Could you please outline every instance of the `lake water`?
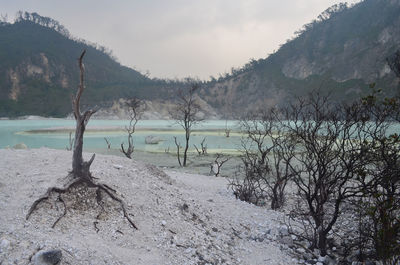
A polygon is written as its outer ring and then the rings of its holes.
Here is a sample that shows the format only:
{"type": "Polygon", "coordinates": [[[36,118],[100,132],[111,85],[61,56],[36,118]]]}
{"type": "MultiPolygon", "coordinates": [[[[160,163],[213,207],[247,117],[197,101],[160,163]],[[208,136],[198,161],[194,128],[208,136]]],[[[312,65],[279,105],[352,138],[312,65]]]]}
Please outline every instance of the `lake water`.
{"type": "MultiPolygon", "coordinates": [[[[19,143],[24,143],[30,148],[35,148],[46,147],[58,149],[65,149],[69,144],[69,132],[74,131],[75,125],[75,120],[59,119],[40,119],[38,120],[0,120],[0,148],[11,147],[19,143]]],[[[179,125],[172,121],[160,120],[143,120],[138,122],[136,131],[133,137],[135,150],[139,151],[160,153],[169,149],[171,152],[175,152],[176,148],[173,138],[175,135],[183,147],[184,144],[184,131],[179,125]],[[145,144],[145,138],[151,134],[164,140],[157,144],[145,144]]],[[[205,141],[209,153],[223,152],[228,153],[235,153],[239,147],[241,137],[237,132],[237,121],[208,120],[201,123],[195,126],[190,141],[191,142],[190,151],[195,152],[193,143],[200,147],[200,142],[206,137],[205,141]],[[225,137],[225,130],[226,126],[233,130],[230,137],[225,137]]],[[[127,134],[123,128],[129,124],[129,120],[90,120],[84,136],[84,150],[100,152],[107,148],[104,138],[106,137],[111,144],[111,149],[118,150],[123,142],[127,145],[127,134]]]]}

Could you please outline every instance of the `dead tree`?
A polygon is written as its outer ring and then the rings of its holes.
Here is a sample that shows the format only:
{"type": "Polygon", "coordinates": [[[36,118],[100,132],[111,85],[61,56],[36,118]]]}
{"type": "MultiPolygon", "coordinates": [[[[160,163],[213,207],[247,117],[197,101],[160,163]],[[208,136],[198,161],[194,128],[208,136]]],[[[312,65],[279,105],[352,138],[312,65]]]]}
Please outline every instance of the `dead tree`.
{"type": "MultiPolygon", "coordinates": [[[[123,214],[127,221],[131,224],[133,228],[138,229],[128,214],[124,201],[118,197],[115,190],[107,185],[94,182],[94,178],[90,172],[90,167],[95,157],[94,153],[89,161],[84,161],[82,156],[83,146],[83,136],[90,117],[97,111],[95,110],[88,110],[83,113],[80,110],[80,100],[85,87],[84,84],[84,71],[83,58],[86,52],[85,49],[79,57],[80,81],[76,95],[72,97],[72,107],[76,123],[74,147],[72,161],[72,170],[69,175],[69,182],[61,188],[57,187],[50,187],[45,194],[34,202],[27,213],[26,218],[28,220],[32,214],[42,202],[50,200],[52,194],[58,194],[58,201],[62,202],[64,206],[64,213],[54,222],[53,227],[67,214],[67,207],[62,195],[69,192],[73,189],[79,188],[88,189],[95,189],[96,200],[101,209],[103,209],[102,203],[103,197],[102,193],[108,195],[111,199],[119,204],[122,210],[123,214]]],[[[84,201],[80,201],[77,203],[85,203],[84,201]]]]}
{"type": "Polygon", "coordinates": [[[333,103],[328,96],[324,96],[317,92],[305,97],[298,98],[296,102],[285,109],[285,116],[281,123],[287,136],[294,138],[296,147],[292,152],[292,157],[291,161],[286,161],[293,175],[292,179],[296,186],[299,200],[295,205],[290,217],[300,223],[297,229],[301,231],[298,236],[309,241],[311,250],[318,248],[323,256],[327,255],[328,234],[333,230],[337,220],[341,215],[341,210],[344,203],[359,192],[359,186],[353,184],[363,166],[365,150],[360,144],[364,123],[360,116],[359,105],[346,106],[333,103]]]}
{"type": "Polygon", "coordinates": [[[182,166],[182,165],[180,157],[180,151],[181,147],[180,143],[178,143],[177,139],[174,135],[174,141],[177,148],[177,157],[179,165],[182,166]]]}
{"type": "Polygon", "coordinates": [[[227,120],[226,119],[225,126],[225,137],[229,138],[230,136],[231,129],[229,129],[227,124],[227,120]]]}
{"type": "Polygon", "coordinates": [[[195,144],[193,145],[195,148],[199,156],[203,155],[207,155],[207,145],[205,143],[206,137],[204,137],[200,144],[201,149],[198,148],[195,144]]]}
{"type": "Polygon", "coordinates": [[[109,149],[111,148],[111,144],[105,136],[104,139],[106,142],[108,150],[109,149]]]}
{"type": "Polygon", "coordinates": [[[131,98],[126,104],[128,108],[128,109],[130,120],[129,126],[126,126],[125,129],[128,134],[128,146],[125,150],[124,145],[124,143],[121,143],[121,148],[120,150],[126,157],[131,159],[132,153],[134,152],[133,135],[135,132],[136,126],[141,117],[143,110],[142,105],[143,107],[142,101],[136,98],[131,98]]]}
{"type": "Polygon", "coordinates": [[[71,151],[73,146],[74,140],[72,137],[72,132],[70,132],[69,135],[69,144],[70,145],[66,146],[66,150],[70,151],[70,149],[71,151]]]}
{"type": "Polygon", "coordinates": [[[80,77],[80,82],[77,93],[72,99],[72,104],[73,112],[76,122],[76,127],[75,131],[73,155],[72,164],[72,173],[75,178],[83,178],[91,181],[91,177],[89,169],[95,157],[94,153],[89,161],[85,162],[82,157],[83,145],[83,136],[88,122],[89,122],[90,117],[97,111],[93,110],[87,110],[82,114],[80,110],[80,100],[84,90],[84,66],[82,61],[86,51],[83,51],[79,59],[80,77]]]}
{"type": "MultiPolygon", "coordinates": [[[[177,122],[185,131],[185,146],[183,154],[183,163],[179,165],[185,167],[187,164],[187,152],[188,152],[190,136],[194,125],[204,120],[198,117],[198,115],[201,110],[201,108],[196,99],[195,94],[199,87],[197,84],[193,84],[187,91],[180,90],[178,93],[178,102],[174,110],[171,115],[177,122]]],[[[179,149],[178,147],[178,162],[180,162],[179,149]]],[[[177,147],[180,145],[176,143],[177,147]]],[[[177,142],[176,139],[175,137],[175,142],[177,142]]]]}
{"type": "Polygon", "coordinates": [[[239,168],[237,174],[240,176],[231,180],[229,184],[237,198],[257,205],[264,204],[267,200],[271,200],[271,208],[275,210],[280,208],[284,205],[285,199],[285,189],[292,176],[291,172],[286,162],[290,160],[292,156],[294,147],[293,141],[289,139],[285,139],[277,118],[277,114],[275,110],[262,111],[254,113],[243,119],[240,124],[241,130],[246,136],[242,141],[242,164],[239,168]]]}
{"type": "Polygon", "coordinates": [[[219,176],[221,169],[223,165],[224,164],[231,159],[228,157],[223,159],[223,155],[219,153],[217,153],[214,161],[211,165],[211,173],[212,173],[217,177],[219,176]]]}

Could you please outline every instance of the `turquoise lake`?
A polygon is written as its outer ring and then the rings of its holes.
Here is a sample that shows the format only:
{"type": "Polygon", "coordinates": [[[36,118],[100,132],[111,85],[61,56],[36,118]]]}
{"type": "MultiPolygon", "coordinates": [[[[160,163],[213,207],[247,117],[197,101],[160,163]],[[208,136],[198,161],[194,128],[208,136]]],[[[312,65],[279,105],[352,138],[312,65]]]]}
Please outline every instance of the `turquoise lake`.
{"type": "MultiPolygon", "coordinates": [[[[39,119],[37,120],[0,120],[0,148],[11,147],[19,143],[24,143],[30,148],[35,148],[46,147],[58,149],[65,149],[69,144],[69,132],[74,131],[75,125],[75,121],[66,119],[39,119]]],[[[171,152],[175,152],[176,148],[172,137],[176,136],[181,145],[184,146],[184,131],[179,125],[173,121],[161,120],[142,120],[137,124],[135,133],[133,137],[135,150],[147,152],[164,152],[169,149],[171,152]],[[157,144],[145,144],[145,138],[151,134],[164,140],[157,144]]],[[[196,125],[192,133],[190,151],[195,152],[193,144],[199,146],[204,137],[206,138],[205,142],[209,153],[224,152],[229,153],[233,153],[237,151],[240,145],[241,135],[237,133],[237,121],[213,120],[209,120],[196,125]],[[230,137],[225,137],[225,129],[226,127],[232,130],[230,137]]],[[[111,144],[111,149],[118,150],[122,142],[127,143],[127,134],[123,128],[129,124],[129,120],[90,120],[84,138],[84,150],[101,152],[108,148],[104,138],[106,137],[111,144]]]]}

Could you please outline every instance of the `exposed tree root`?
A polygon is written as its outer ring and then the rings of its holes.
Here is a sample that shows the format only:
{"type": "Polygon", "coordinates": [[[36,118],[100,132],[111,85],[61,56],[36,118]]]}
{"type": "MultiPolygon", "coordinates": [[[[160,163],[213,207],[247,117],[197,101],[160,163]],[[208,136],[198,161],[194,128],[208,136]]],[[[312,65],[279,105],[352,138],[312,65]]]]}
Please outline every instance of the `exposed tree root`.
{"type": "Polygon", "coordinates": [[[67,207],[64,201],[61,196],[61,194],[59,194],[58,199],[59,201],[63,203],[64,209],[63,214],[56,220],[52,226],[53,229],[59,221],[67,214],[67,207]]]}
{"type": "MultiPolygon", "coordinates": [[[[104,212],[104,208],[101,204],[102,199],[101,196],[101,191],[105,192],[111,199],[119,203],[119,204],[122,209],[125,219],[131,224],[133,228],[137,230],[137,227],[129,216],[126,209],[125,202],[116,195],[116,190],[112,188],[105,184],[100,184],[94,183],[91,176],[88,178],[75,178],[70,182],[63,187],[62,188],[54,187],[49,188],[45,194],[35,201],[30,208],[26,216],[27,221],[31,215],[37,208],[39,204],[49,199],[53,193],[58,193],[58,201],[62,202],[64,206],[64,211],[62,215],[56,220],[52,226],[53,229],[59,221],[66,215],[67,211],[67,207],[65,202],[60,195],[69,192],[71,188],[86,184],[88,188],[96,188],[96,199],[98,204],[104,212]]],[[[98,219],[101,213],[97,216],[97,220],[98,219]]],[[[98,229],[95,224],[96,231],[98,229]]]]}
{"type": "Polygon", "coordinates": [[[98,221],[94,221],[93,224],[96,231],[97,234],[99,232],[99,228],[97,227],[98,221]]]}
{"type": "MultiPolygon", "coordinates": [[[[80,72],[80,81],[78,89],[75,96],[72,97],[72,106],[74,115],[76,122],[76,127],[73,148],[72,167],[72,171],[69,176],[72,180],[61,188],[55,187],[49,188],[45,194],[34,202],[30,208],[26,216],[26,221],[37,208],[40,203],[48,200],[52,194],[58,194],[58,201],[62,202],[64,206],[64,213],[59,217],[57,219],[52,226],[54,228],[59,221],[67,214],[67,205],[61,195],[69,191],[72,187],[82,186],[86,188],[96,188],[96,200],[101,209],[101,213],[97,215],[96,219],[99,219],[100,215],[104,210],[104,209],[101,203],[102,201],[101,190],[105,193],[113,200],[119,203],[125,217],[134,229],[138,229],[127,213],[124,201],[116,195],[116,190],[105,184],[98,184],[94,182],[94,178],[91,174],[89,169],[95,157],[94,153],[90,160],[86,162],[84,161],[82,156],[83,144],[83,136],[88,122],[90,118],[97,110],[88,110],[83,113],[80,110],[80,100],[85,87],[84,84],[84,71],[83,58],[86,52],[85,50],[84,50],[78,60],[80,72]]],[[[94,227],[98,233],[97,221],[94,221],[94,227]]],[[[79,203],[83,203],[80,200],[79,203]]],[[[70,147],[72,148],[72,143],[70,147]]]]}

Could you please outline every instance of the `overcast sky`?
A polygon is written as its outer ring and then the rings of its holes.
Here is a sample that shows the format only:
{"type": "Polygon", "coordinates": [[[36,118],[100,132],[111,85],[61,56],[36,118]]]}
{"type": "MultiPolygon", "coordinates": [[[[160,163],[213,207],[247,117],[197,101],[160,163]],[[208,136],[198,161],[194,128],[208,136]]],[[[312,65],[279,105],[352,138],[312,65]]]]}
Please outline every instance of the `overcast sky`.
{"type": "MultiPolygon", "coordinates": [[[[232,67],[240,67],[251,59],[264,58],[275,50],[305,24],[309,22],[330,6],[344,1],[332,0],[112,0],[0,0],[0,15],[8,14],[9,20],[13,19],[18,10],[33,12],[53,18],[65,26],[73,36],[97,43],[111,49],[121,64],[134,68],[143,72],[148,70],[152,77],[172,78],[193,77],[208,79],[210,75],[216,76],[220,73],[229,72],[232,67]]],[[[350,5],[360,0],[347,0],[350,5]]]]}

